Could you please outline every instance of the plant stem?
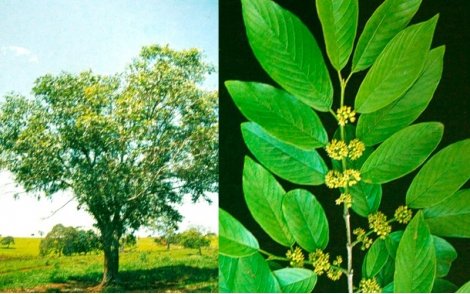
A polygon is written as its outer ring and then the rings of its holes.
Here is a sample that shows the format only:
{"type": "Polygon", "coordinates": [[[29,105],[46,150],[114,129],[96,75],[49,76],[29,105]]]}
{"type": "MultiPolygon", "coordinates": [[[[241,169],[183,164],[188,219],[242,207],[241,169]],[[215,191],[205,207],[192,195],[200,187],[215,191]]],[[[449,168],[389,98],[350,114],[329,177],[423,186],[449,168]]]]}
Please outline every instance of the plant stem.
{"type": "Polygon", "coordinates": [[[347,274],[348,288],[348,292],[351,293],[353,292],[353,279],[352,258],[352,252],[353,246],[351,240],[351,234],[350,217],[349,210],[345,204],[344,206],[344,218],[346,227],[347,241],[346,248],[347,246],[347,274]]]}
{"type": "MultiPolygon", "coordinates": [[[[345,222],[347,242],[346,246],[347,252],[347,272],[348,292],[353,294],[353,283],[352,252],[353,247],[351,235],[351,231],[350,216],[349,209],[345,203],[343,207],[343,217],[345,222]]],[[[338,77],[340,82],[341,90],[340,103],[340,107],[344,106],[345,92],[346,86],[349,79],[351,76],[350,74],[346,80],[343,79],[340,71],[338,71],[338,77]]],[[[345,134],[344,126],[340,124],[340,131],[341,139],[344,143],[346,141],[345,134]]],[[[342,165],[343,173],[347,168],[347,163],[345,157],[342,160],[342,165]]],[[[349,188],[346,184],[345,193],[349,194],[349,188]]]]}

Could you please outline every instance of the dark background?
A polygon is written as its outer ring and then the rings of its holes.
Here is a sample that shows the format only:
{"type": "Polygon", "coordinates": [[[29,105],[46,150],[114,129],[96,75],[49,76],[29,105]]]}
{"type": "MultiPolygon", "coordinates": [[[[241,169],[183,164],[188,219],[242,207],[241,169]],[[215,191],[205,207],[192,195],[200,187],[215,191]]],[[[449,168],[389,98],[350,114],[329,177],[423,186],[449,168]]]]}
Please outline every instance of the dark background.
{"type": "MultiPolygon", "coordinates": [[[[270,239],[253,219],[246,206],[243,196],[241,179],[244,156],[250,154],[242,140],[240,129],[240,123],[245,120],[232,102],[223,84],[227,80],[257,81],[276,85],[262,69],[252,53],[247,40],[243,23],[240,0],[220,0],[220,58],[219,62],[220,80],[220,206],[242,222],[258,239],[262,248],[279,255],[284,255],[287,250],[270,239]]],[[[440,17],[437,25],[432,48],[445,44],[446,48],[443,77],[429,106],[416,122],[427,121],[439,121],[445,124],[444,136],[436,151],[452,143],[470,137],[469,72],[470,72],[469,23],[470,0],[424,0],[411,23],[424,21],[439,13],[440,17]]],[[[345,231],[342,216],[342,208],[333,204],[338,192],[321,186],[304,187],[317,196],[326,211],[330,226],[330,240],[327,250],[333,256],[340,254],[345,258],[345,231]]],[[[314,0],[275,0],[282,6],[297,15],[308,27],[316,38],[328,65],[335,88],[334,102],[338,100],[338,86],[336,76],[326,56],[320,24],[316,13],[314,0]]],[[[470,279],[470,239],[446,238],[457,249],[459,256],[453,264],[447,279],[459,286],[470,279]]],[[[416,171],[406,177],[383,186],[382,202],[379,209],[390,217],[398,206],[404,204],[406,191],[416,171]]],[[[360,0],[358,31],[356,35],[356,42],[367,20],[373,12],[382,2],[377,0],[360,0]]],[[[323,276],[318,281],[314,292],[347,292],[345,277],[335,284],[323,276]]],[[[354,75],[349,84],[346,95],[346,105],[352,105],[352,99],[364,77],[363,73],[354,75]]],[[[331,137],[337,125],[329,113],[318,113],[331,137]]],[[[355,284],[358,284],[363,253],[356,247],[354,252],[355,284]]],[[[359,217],[353,213],[351,225],[366,227],[365,219],[359,217]]],[[[295,187],[288,183],[280,181],[286,191],[295,187]]],[[[350,67],[349,63],[343,71],[343,76],[347,76],[350,67]]],[[[393,230],[404,228],[394,224],[393,230]]]]}

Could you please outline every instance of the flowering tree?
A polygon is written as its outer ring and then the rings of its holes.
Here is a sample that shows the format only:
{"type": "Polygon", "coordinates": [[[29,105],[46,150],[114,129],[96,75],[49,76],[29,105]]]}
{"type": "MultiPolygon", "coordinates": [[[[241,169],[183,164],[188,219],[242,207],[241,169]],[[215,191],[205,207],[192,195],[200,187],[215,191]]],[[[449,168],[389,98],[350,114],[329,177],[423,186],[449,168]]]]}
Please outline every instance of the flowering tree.
{"type": "Polygon", "coordinates": [[[36,81],[31,99],[16,94],[7,96],[0,109],[0,157],[1,167],[10,170],[27,192],[43,192],[46,197],[52,197],[57,191],[70,190],[80,206],[92,215],[100,232],[104,253],[104,266],[103,285],[117,279],[119,264],[119,239],[128,231],[136,230],[151,219],[164,215],[179,217],[172,204],[181,202],[183,195],[190,193],[193,199],[206,198],[205,191],[215,191],[217,187],[217,93],[202,89],[201,84],[213,69],[202,60],[201,53],[195,49],[176,51],[169,48],[155,45],[143,48],[139,55],[124,73],[111,76],[98,75],[89,71],[78,74],[64,73],[39,77],[36,81]]]}

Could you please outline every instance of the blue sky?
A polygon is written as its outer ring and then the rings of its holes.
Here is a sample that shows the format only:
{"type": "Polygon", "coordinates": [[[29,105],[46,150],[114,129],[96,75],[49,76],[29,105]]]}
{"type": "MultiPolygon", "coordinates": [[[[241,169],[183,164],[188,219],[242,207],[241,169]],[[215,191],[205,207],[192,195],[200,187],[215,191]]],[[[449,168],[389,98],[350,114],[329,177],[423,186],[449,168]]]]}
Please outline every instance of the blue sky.
{"type": "MultiPolygon", "coordinates": [[[[203,50],[207,61],[217,66],[218,58],[218,0],[148,0],[142,1],[120,0],[102,0],[98,1],[84,0],[1,0],[0,5],[0,97],[11,91],[29,95],[34,81],[37,77],[49,73],[59,73],[63,71],[76,73],[89,69],[101,74],[110,74],[123,71],[142,46],[153,44],[168,44],[175,49],[182,49],[195,47],[203,50]]],[[[48,227],[60,222],[68,225],[89,226],[91,221],[89,217],[76,212],[73,203],[49,219],[41,220],[53,210],[67,201],[66,195],[59,195],[54,201],[44,200],[39,202],[32,197],[23,196],[18,200],[12,200],[12,177],[3,171],[0,175],[0,235],[29,235],[39,230],[48,231],[48,227]],[[12,221],[17,215],[22,215],[23,223],[12,221]]],[[[217,231],[217,197],[213,195],[215,202],[211,207],[203,203],[192,205],[185,203],[181,209],[186,216],[183,228],[191,224],[205,226],[213,231],[217,231]]],[[[209,89],[217,89],[217,74],[212,74],[203,86],[209,89]]]]}

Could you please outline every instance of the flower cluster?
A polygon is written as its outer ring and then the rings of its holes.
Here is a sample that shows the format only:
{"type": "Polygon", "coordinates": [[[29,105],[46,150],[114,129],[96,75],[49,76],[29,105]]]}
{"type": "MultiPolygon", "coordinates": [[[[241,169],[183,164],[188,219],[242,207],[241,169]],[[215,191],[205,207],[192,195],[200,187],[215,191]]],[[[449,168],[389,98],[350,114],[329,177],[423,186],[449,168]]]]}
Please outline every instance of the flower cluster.
{"type": "Polygon", "coordinates": [[[341,256],[336,256],[336,258],[333,262],[333,267],[330,267],[330,268],[327,273],[327,277],[333,281],[336,281],[340,279],[343,273],[341,267],[340,268],[342,261],[343,261],[341,256]]]}
{"type": "Polygon", "coordinates": [[[366,232],[361,228],[357,228],[353,230],[353,234],[357,236],[357,241],[361,243],[362,243],[361,248],[361,250],[363,250],[367,249],[372,245],[373,241],[372,239],[366,236],[366,232]]]}
{"type": "Polygon", "coordinates": [[[361,180],[360,173],[358,170],[350,169],[346,169],[343,173],[344,180],[346,181],[346,186],[348,186],[350,187],[356,184],[361,180]]]}
{"type": "Polygon", "coordinates": [[[352,169],[347,169],[342,173],[338,171],[334,170],[331,170],[326,174],[325,179],[325,183],[327,187],[332,189],[335,188],[343,188],[347,186],[352,186],[356,184],[357,184],[357,182],[361,180],[360,173],[359,171],[352,169]]]}
{"type": "Polygon", "coordinates": [[[341,160],[346,157],[348,156],[348,147],[344,141],[340,140],[333,139],[326,147],[326,151],[329,157],[336,160],[341,160]]]}
{"type": "Polygon", "coordinates": [[[363,279],[360,281],[359,288],[359,292],[366,293],[380,293],[382,289],[374,277],[370,279],[363,279]]]}
{"type": "Polygon", "coordinates": [[[412,210],[410,209],[406,206],[401,206],[397,208],[394,214],[394,216],[399,223],[406,224],[411,220],[412,216],[412,210]]]}
{"type": "Polygon", "coordinates": [[[355,160],[361,157],[363,153],[365,150],[365,144],[361,141],[358,139],[352,139],[348,145],[348,156],[351,160],[355,160]]]}
{"type": "Polygon", "coordinates": [[[342,173],[338,171],[334,170],[331,170],[326,174],[325,179],[325,183],[327,187],[333,189],[333,188],[337,188],[344,187],[345,185],[344,179],[342,173]]]}
{"type": "Polygon", "coordinates": [[[352,196],[348,193],[342,193],[339,198],[335,200],[336,205],[341,205],[341,203],[344,203],[348,209],[349,208],[352,206],[352,196]]]}
{"type": "Polygon", "coordinates": [[[314,268],[314,272],[318,275],[322,275],[323,273],[328,271],[330,269],[331,265],[329,261],[329,253],[324,253],[321,249],[317,249],[315,252],[310,253],[309,258],[309,259],[312,263],[314,268]]]}
{"type": "Polygon", "coordinates": [[[286,256],[290,261],[290,265],[293,267],[303,267],[304,263],[304,259],[305,259],[304,255],[302,251],[299,247],[296,247],[293,251],[289,250],[287,251],[286,256]]]}
{"type": "Polygon", "coordinates": [[[387,221],[387,217],[381,212],[377,212],[373,214],[370,214],[368,217],[369,226],[381,239],[385,239],[385,238],[391,231],[391,227],[388,223],[387,221]]]}
{"type": "Polygon", "coordinates": [[[353,123],[356,120],[355,115],[356,114],[354,110],[352,110],[350,106],[342,106],[337,110],[337,114],[338,124],[342,126],[344,126],[349,122],[353,123]]]}
{"type": "Polygon", "coordinates": [[[348,145],[342,140],[333,139],[325,148],[327,153],[330,158],[337,160],[341,160],[344,158],[348,157],[352,160],[355,160],[361,157],[365,149],[365,144],[358,139],[354,139],[350,141],[348,145]]]}

